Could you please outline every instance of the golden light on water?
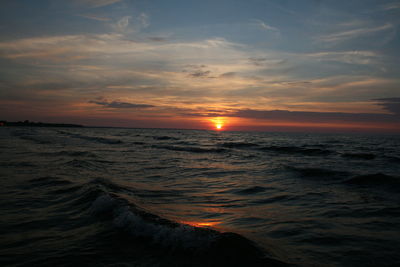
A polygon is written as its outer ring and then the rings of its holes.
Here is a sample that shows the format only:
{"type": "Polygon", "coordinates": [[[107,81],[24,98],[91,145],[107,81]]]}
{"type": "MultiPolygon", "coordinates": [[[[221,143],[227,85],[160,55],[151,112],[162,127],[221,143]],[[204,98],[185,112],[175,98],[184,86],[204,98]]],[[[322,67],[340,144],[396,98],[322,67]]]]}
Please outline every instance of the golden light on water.
{"type": "Polygon", "coordinates": [[[207,221],[209,222],[205,221],[201,222],[202,221],[181,221],[181,223],[192,226],[197,227],[211,227],[215,226],[219,224],[219,222],[213,221],[207,221]]]}

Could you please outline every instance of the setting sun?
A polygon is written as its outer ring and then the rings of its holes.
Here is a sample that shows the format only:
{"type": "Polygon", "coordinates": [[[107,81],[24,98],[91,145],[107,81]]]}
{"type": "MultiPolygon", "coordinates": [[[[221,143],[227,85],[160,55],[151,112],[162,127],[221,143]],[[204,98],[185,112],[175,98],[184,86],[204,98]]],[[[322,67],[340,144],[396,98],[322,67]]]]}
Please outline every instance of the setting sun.
{"type": "Polygon", "coordinates": [[[210,119],[210,121],[212,125],[212,127],[216,130],[221,130],[223,129],[225,124],[226,124],[226,119],[221,117],[216,117],[218,118],[214,118],[210,119]]]}

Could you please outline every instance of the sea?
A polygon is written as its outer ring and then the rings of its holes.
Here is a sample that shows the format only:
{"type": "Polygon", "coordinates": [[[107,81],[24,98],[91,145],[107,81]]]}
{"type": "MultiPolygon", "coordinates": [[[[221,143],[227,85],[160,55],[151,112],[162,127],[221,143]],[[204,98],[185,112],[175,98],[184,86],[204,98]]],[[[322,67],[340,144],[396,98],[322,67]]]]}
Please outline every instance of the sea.
{"type": "Polygon", "coordinates": [[[19,127],[0,127],[0,266],[267,266],[400,266],[400,136],[389,135],[249,132],[160,129],[19,127]]]}

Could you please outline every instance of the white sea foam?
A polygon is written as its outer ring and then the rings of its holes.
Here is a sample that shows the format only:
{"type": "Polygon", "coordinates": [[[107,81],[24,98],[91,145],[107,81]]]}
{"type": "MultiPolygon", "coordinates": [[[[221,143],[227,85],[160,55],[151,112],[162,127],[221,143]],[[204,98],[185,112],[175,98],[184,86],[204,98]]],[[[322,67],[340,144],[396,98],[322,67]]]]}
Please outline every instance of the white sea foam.
{"type": "Polygon", "coordinates": [[[217,233],[209,230],[201,229],[197,229],[192,226],[180,224],[176,224],[172,222],[157,220],[158,219],[151,220],[142,218],[140,215],[134,213],[134,212],[130,206],[120,203],[108,194],[103,194],[96,199],[92,204],[91,211],[95,215],[108,212],[112,212],[113,220],[113,224],[118,228],[128,232],[131,236],[144,238],[163,246],[189,248],[197,248],[206,246],[215,239],[217,233]]]}

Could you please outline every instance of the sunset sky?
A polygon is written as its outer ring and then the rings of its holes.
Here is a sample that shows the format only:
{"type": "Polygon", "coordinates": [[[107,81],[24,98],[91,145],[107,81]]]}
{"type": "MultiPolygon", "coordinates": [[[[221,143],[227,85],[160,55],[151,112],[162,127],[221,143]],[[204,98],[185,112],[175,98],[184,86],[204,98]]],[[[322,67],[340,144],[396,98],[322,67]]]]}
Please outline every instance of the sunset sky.
{"type": "Polygon", "coordinates": [[[225,130],[282,130],[400,132],[400,1],[368,0],[337,1],[331,0],[209,0],[197,1],[151,0],[2,0],[0,11],[0,119],[12,121],[29,119],[35,121],[75,123],[94,126],[214,129],[218,123],[225,130]]]}

